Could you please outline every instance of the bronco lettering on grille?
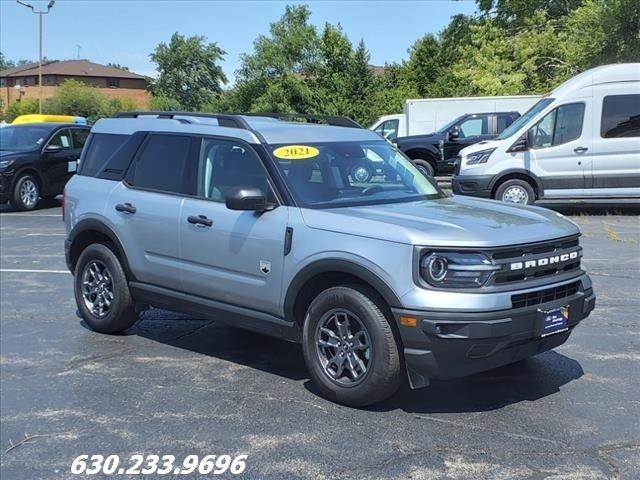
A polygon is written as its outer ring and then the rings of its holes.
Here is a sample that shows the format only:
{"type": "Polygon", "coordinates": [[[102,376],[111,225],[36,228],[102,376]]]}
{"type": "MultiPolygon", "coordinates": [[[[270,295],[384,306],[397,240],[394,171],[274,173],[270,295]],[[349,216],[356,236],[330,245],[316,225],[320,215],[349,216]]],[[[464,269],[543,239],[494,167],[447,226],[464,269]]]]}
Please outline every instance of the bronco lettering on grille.
{"type": "Polygon", "coordinates": [[[569,261],[576,260],[579,256],[579,250],[548,257],[529,260],[522,262],[517,262],[511,263],[509,268],[511,271],[520,270],[564,263],[569,261]]]}

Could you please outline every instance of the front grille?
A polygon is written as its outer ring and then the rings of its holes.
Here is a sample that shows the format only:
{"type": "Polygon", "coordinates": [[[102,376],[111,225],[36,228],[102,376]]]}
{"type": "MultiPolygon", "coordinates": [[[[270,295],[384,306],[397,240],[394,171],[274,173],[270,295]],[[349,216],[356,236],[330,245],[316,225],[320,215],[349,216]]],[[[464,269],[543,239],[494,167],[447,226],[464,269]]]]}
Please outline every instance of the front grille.
{"type": "Polygon", "coordinates": [[[557,300],[571,296],[577,293],[581,282],[577,281],[569,284],[556,287],[539,290],[521,294],[512,295],[511,300],[513,309],[527,307],[541,304],[557,300]]]}
{"type": "Polygon", "coordinates": [[[526,282],[555,276],[579,270],[582,256],[582,250],[579,245],[578,236],[550,241],[512,247],[507,247],[494,250],[488,253],[495,264],[502,268],[494,274],[491,282],[496,286],[521,282],[526,282]]]}

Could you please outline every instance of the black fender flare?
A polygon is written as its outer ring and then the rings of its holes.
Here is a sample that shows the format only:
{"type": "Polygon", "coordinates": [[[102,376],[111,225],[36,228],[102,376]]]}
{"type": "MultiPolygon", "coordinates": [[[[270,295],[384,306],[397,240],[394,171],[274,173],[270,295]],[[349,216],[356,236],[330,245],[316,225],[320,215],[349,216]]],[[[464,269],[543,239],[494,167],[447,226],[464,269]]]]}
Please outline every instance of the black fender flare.
{"type": "MultiPolygon", "coordinates": [[[[75,240],[82,234],[86,232],[94,231],[104,235],[108,238],[117,250],[117,254],[123,265],[126,274],[129,280],[135,280],[130,268],[126,254],[122,244],[118,237],[112,229],[104,223],[97,219],[85,219],[77,223],[72,229],[68,235],[67,240],[71,252],[75,240]]],[[[75,264],[71,265],[75,269],[75,264]]]]}
{"type": "Polygon", "coordinates": [[[544,189],[542,181],[539,177],[529,170],[513,168],[501,172],[492,179],[489,184],[489,190],[493,191],[494,187],[500,183],[507,176],[513,174],[518,174],[523,175],[531,179],[536,185],[538,193],[539,198],[543,198],[544,194],[544,189]]]}
{"type": "Polygon", "coordinates": [[[307,281],[318,275],[326,273],[343,273],[351,275],[360,279],[373,287],[382,297],[390,307],[400,307],[401,303],[400,299],[389,285],[376,274],[367,268],[360,265],[352,261],[341,259],[321,259],[313,262],[307,265],[294,276],[287,289],[284,302],[284,311],[285,319],[291,321],[295,321],[294,308],[296,300],[301,290],[307,281]]]}
{"type": "Polygon", "coordinates": [[[403,152],[411,159],[421,159],[427,161],[432,160],[434,163],[434,169],[437,165],[437,162],[440,157],[440,152],[432,145],[415,145],[408,148],[403,152]]]}

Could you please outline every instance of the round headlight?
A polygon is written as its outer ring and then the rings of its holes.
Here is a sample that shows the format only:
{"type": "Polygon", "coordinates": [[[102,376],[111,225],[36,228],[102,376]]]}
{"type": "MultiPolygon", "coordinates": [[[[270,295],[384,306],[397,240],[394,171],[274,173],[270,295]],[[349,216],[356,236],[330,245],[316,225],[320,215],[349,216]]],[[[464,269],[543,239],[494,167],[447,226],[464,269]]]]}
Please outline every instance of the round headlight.
{"type": "Polygon", "coordinates": [[[428,266],[428,271],[429,275],[434,281],[438,282],[442,281],[445,277],[447,273],[448,269],[448,263],[446,258],[438,255],[434,255],[429,259],[428,266]]]}

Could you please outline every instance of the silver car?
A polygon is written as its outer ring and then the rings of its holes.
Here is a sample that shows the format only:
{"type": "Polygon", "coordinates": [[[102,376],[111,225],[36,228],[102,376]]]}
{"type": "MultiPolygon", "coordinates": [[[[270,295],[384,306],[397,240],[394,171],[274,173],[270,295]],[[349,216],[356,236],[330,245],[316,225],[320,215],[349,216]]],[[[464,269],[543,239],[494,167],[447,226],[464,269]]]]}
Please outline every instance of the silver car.
{"type": "Polygon", "coordinates": [[[110,333],[131,328],[143,309],[153,306],[185,312],[301,343],[310,376],[326,398],[352,406],[370,405],[393,395],[405,377],[412,389],[427,386],[431,378],[454,378],[514,362],[561,345],[596,305],[591,281],[582,268],[578,226],[553,211],[444,194],[433,180],[422,175],[401,152],[373,132],[350,126],[340,119],[305,117],[306,123],[262,116],[135,112],[96,122],[84,150],[78,174],[65,186],[64,219],[68,235],[65,246],[68,267],[75,275],[75,298],[83,320],[96,331],[110,333]],[[358,177],[356,166],[374,160],[378,168],[369,178],[358,177]]]}

